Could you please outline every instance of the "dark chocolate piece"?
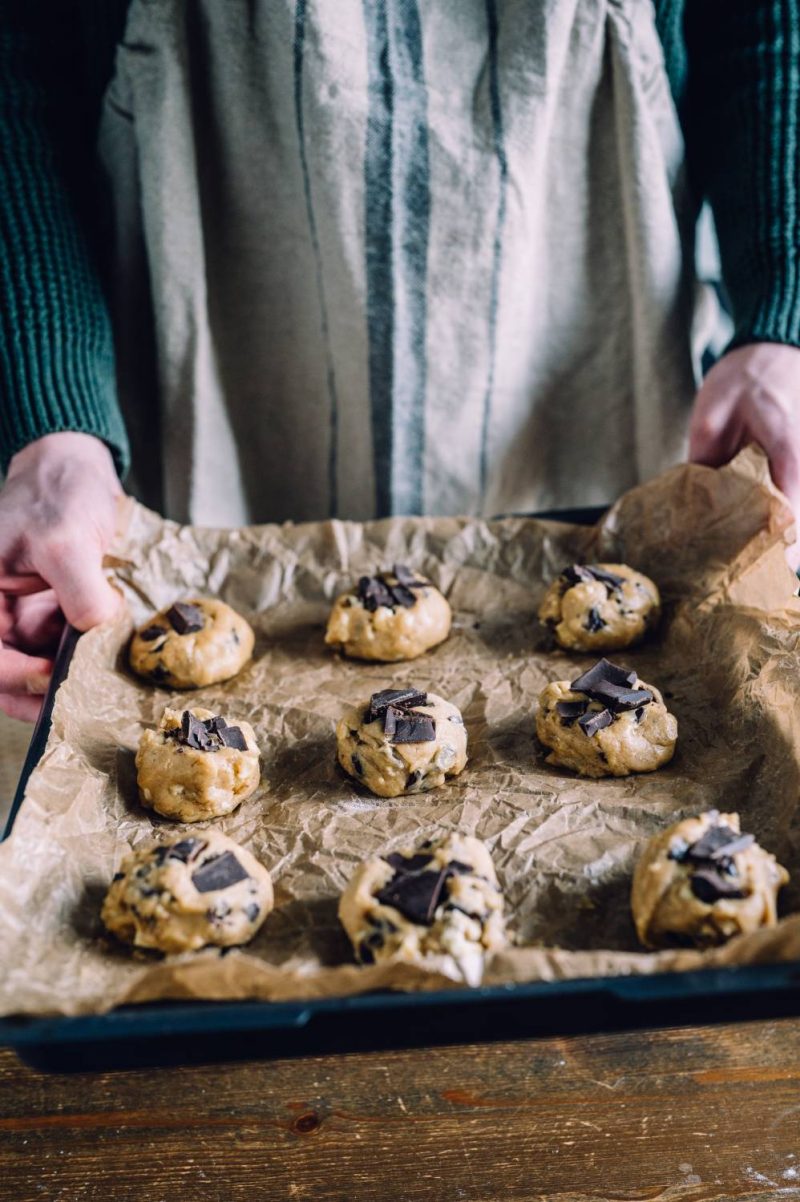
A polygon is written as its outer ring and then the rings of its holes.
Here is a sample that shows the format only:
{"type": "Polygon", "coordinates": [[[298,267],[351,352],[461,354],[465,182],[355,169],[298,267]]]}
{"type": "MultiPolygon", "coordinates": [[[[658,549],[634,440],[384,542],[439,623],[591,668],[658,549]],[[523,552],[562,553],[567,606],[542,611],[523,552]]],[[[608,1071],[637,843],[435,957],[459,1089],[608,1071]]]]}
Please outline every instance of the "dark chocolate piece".
{"type": "Polygon", "coordinates": [[[594,699],[602,702],[615,712],[624,712],[642,707],[650,703],[653,699],[653,694],[647,689],[633,689],[619,686],[610,682],[605,682],[590,690],[589,695],[594,699]]]}
{"type": "Polygon", "coordinates": [[[577,564],[573,564],[564,569],[561,574],[561,578],[571,587],[579,583],[591,583],[594,578],[591,573],[585,566],[577,564]]]}
{"type": "Polygon", "coordinates": [[[183,712],[181,722],[181,733],[178,741],[191,748],[203,751],[217,750],[217,740],[203,721],[187,710],[183,712]]]}
{"type": "Polygon", "coordinates": [[[629,671],[602,658],[584,673],[573,681],[570,686],[572,690],[588,693],[605,683],[609,683],[628,688],[634,686],[637,678],[635,672],[629,671]]]}
{"type": "Polygon", "coordinates": [[[565,725],[571,725],[586,712],[588,702],[582,701],[561,701],[557,702],[555,708],[556,712],[565,725]]]}
{"type": "Polygon", "coordinates": [[[244,734],[240,728],[236,726],[228,726],[224,719],[216,718],[208,721],[216,722],[216,732],[223,745],[230,748],[243,751],[248,750],[248,746],[244,734]]]}
{"type": "Polygon", "coordinates": [[[409,587],[401,583],[397,583],[389,586],[392,597],[395,603],[405,608],[411,608],[416,602],[416,597],[409,587]]]}
{"type": "Polygon", "coordinates": [[[636,709],[635,716],[637,724],[641,722],[643,718],[645,711],[643,706],[636,709]]]}
{"type": "Polygon", "coordinates": [[[412,688],[398,690],[388,689],[377,692],[372,695],[365,717],[365,722],[369,723],[384,716],[389,706],[397,708],[411,708],[424,704],[427,700],[427,693],[412,688]]]}
{"type": "Polygon", "coordinates": [[[473,873],[473,866],[456,860],[450,861],[447,867],[452,873],[460,875],[473,873]]]}
{"type": "Polygon", "coordinates": [[[613,714],[607,709],[597,711],[587,711],[578,721],[579,725],[586,735],[590,737],[600,730],[608,726],[613,722],[614,718],[613,714]]]}
{"type": "Polygon", "coordinates": [[[592,581],[598,581],[613,589],[620,587],[624,582],[623,578],[596,565],[586,565],[572,564],[561,573],[561,578],[571,587],[579,583],[588,583],[592,581]]]}
{"type": "Polygon", "coordinates": [[[732,899],[741,899],[748,895],[738,886],[738,874],[734,878],[721,872],[719,868],[711,864],[704,864],[693,871],[690,878],[690,886],[695,896],[700,900],[708,904],[712,904],[716,901],[723,898],[732,899]]]}
{"type": "Polygon", "coordinates": [[[355,753],[351,757],[351,763],[352,769],[355,774],[360,776],[363,775],[363,765],[359,757],[355,753]]]}
{"type": "Polygon", "coordinates": [[[118,872],[113,875],[112,881],[117,881],[124,878],[125,874],[122,872],[118,872]]]}
{"type": "Polygon", "coordinates": [[[167,631],[164,627],[154,624],[138,632],[140,639],[144,641],[153,641],[163,635],[167,635],[167,631]]]}
{"type": "Polygon", "coordinates": [[[357,951],[357,957],[361,964],[366,965],[371,965],[375,963],[375,958],[373,953],[369,946],[366,938],[360,942],[357,951]]]}
{"type": "Polygon", "coordinates": [[[416,853],[412,856],[408,857],[398,852],[392,852],[383,858],[398,872],[412,873],[420,870],[426,867],[431,861],[432,857],[424,853],[416,853]]]}
{"type": "Polygon", "coordinates": [[[436,736],[434,719],[429,715],[403,709],[390,705],[386,710],[384,720],[384,730],[390,742],[395,745],[433,741],[436,736]]]}
{"type": "Polygon", "coordinates": [[[590,565],[586,568],[594,579],[609,586],[613,589],[619,588],[624,582],[623,578],[596,565],[590,565]]]}
{"type": "Polygon", "coordinates": [[[205,623],[202,612],[197,606],[182,602],[175,602],[167,612],[166,616],[173,628],[178,634],[183,635],[196,632],[203,629],[205,623]]]}
{"type": "Polygon", "coordinates": [[[413,789],[418,784],[422,777],[422,774],[418,769],[408,774],[405,786],[406,789],[413,789]]]}
{"type": "Polygon", "coordinates": [[[168,682],[170,678],[170,673],[162,663],[158,661],[148,673],[149,677],[157,684],[168,682]]]}
{"type": "Polygon", "coordinates": [[[176,859],[186,863],[195,856],[207,845],[205,841],[194,837],[189,837],[178,842],[170,847],[167,854],[169,858],[176,859]]]}
{"type": "Polygon", "coordinates": [[[226,888],[240,881],[248,878],[249,874],[232,852],[227,851],[208,860],[192,874],[192,881],[198,891],[202,893],[226,888]]]}
{"type": "Polygon", "coordinates": [[[730,859],[733,855],[751,845],[754,841],[754,836],[750,834],[740,834],[723,824],[709,827],[695,843],[688,847],[685,858],[691,862],[722,861],[730,859]]]}
{"type": "Polygon", "coordinates": [[[596,607],[591,607],[588,612],[585,627],[589,632],[594,633],[604,629],[607,624],[600,614],[596,607]]]}
{"type": "Polygon", "coordinates": [[[392,571],[399,583],[409,588],[422,587],[426,587],[426,582],[418,579],[415,576],[407,566],[403,564],[397,563],[393,565],[392,571]]]}
{"type": "Polygon", "coordinates": [[[375,612],[379,606],[394,608],[394,600],[390,591],[385,582],[378,576],[362,576],[359,581],[357,588],[357,595],[367,612],[375,612]]]}
{"type": "Polygon", "coordinates": [[[254,922],[260,916],[260,906],[254,902],[247,905],[244,910],[245,915],[249,921],[254,922]]]}
{"type": "Polygon", "coordinates": [[[417,873],[399,873],[375,896],[382,904],[394,907],[413,922],[423,925],[428,925],[433,921],[433,917],[440,900],[445,881],[448,875],[448,869],[437,871],[424,871],[417,873]]]}

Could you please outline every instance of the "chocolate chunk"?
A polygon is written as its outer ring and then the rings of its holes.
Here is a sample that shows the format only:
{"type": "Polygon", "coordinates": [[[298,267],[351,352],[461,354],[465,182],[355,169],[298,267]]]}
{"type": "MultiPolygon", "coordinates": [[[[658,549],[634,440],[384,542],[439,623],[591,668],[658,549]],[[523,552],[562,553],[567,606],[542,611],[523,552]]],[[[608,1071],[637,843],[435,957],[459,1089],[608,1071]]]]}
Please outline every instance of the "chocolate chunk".
{"type": "Polygon", "coordinates": [[[248,878],[249,874],[232,852],[228,851],[209,859],[192,874],[192,881],[198,891],[202,893],[226,888],[240,881],[248,878]]]}
{"type": "Polygon", "coordinates": [[[425,704],[427,700],[427,694],[413,688],[408,688],[401,690],[386,689],[375,693],[371,696],[369,705],[365,717],[365,722],[369,723],[385,715],[389,706],[406,709],[425,704]]]}
{"type": "Polygon", "coordinates": [[[590,737],[600,730],[608,726],[613,722],[614,718],[613,714],[607,709],[599,711],[587,711],[578,721],[581,728],[588,737],[590,737]]]}
{"type": "Polygon", "coordinates": [[[426,587],[426,582],[422,580],[417,579],[407,566],[403,564],[397,563],[393,565],[392,572],[400,584],[404,585],[408,588],[422,587],[426,587]]]}
{"type": "Polygon", "coordinates": [[[205,841],[194,837],[189,837],[178,842],[170,847],[168,851],[168,858],[176,859],[186,863],[195,856],[207,845],[205,841]]]}
{"type": "Polygon", "coordinates": [[[440,900],[443,888],[448,875],[448,869],[437,871],[424,871],[417,873],[398,873],[376,896],[377,900],[398,910],[413,922],[424,925],[430,925],[440,900]]]}
{"type": "Polygon", "coordinates": [[[416,598],[412,590],[401,583],[389,585],[389,587],[392,597],[395,603],[405,608],[411,608],[416,602],[416,598]]]}
{"type": "Polygon", "coordinates": [[[371,965],[375,963],[375,958],[373,953],[368,944],[366,938],[360,942],[357,951],[357,956],[360,962],[365,965],[371,965]]]}
{"type": "Polygon", "coordinates": [[[594,700],[598,700],[604,703],[615,712],[624,712],[642,707],[650,703],[653,699],[653,694],[647,689],[634,689],[618,686],[610,682],[605,682],[591,690],[590,694],[594,700]]]}
{"type": "Polygon", "coordinates": [[[431,862],[432,858],[429,854],[417,853],[409,857],[397,852],[393,852],[383,858],[398,872],[412,873],[423,869],[431,862]]]}
{"type": "Polygon", "coordinates": [[[181,730],[179,741],[186,746],[193,749],[204,751],[216,750],[217,741],[203,721],[187,710],[183,712],[181,722],[181,730]]]}
{"type": "Polygon", "coordinates": [[[594,579],[609,586],[613,589],[620,587],[625,582],[623,578],[596,565],[590,565],[586,568],[594,579]]]}
{"type": "Polygon", "coordinates": [[[367,612],[375,612],[379,606],[394,608],[394,599],[386,583],[379,576],[362,576],[359,581],[357,588],[357,595],[367,612]]]}
{"type": "Polygon", "coordinates": [[[395,745],[403,744],[429,742],[435,740],[436,735],[434,719],[429,715],[389,706],[386,711],[384,721],[384,730],[390,742],[395,745]]]}
{"type": "Polygon", "coordinates": [[[573,681],[570,686],[572,690],[589,693],[605,683],[611,683],[619,686],[629,688],[636,684],[636,672],[629,671],[602,658],[584,673],[573,681]]]}
{"type": "Polygon", "coordinates": [[[352,770],[356,775],[363,776],[363,765],[358,755],[354,754],[351,757],[351,764],[352,770]]]}
{"type": "Polygon", "coordinates": [[[162,663],[158,662],[148,672],[149,677],[157,684],[168,682],[170,678],[170,673],[162,663]]]}
{"type": "Polygon", "coordinates": [[[591,607],[588,612],[585,627],[590,633],[595,633],[605,628],[607,624],[600,614],[599,610],[595,607],[591,607]]]}
{"type": "Polygon", "coordinates": [[[635,712],[635,716],[637,724],[641,722],[643,718],[645,711],[644,707],[638,707],[635,712]]]}
{"type": "Polygon", "coordinates": [[[260,914],[260,906],[254,902],[247,905],[244,909],[245,915],[249,921],[254,922],[256,921],[260,914]]]}
{"type": "Polygon", "coordinates": [[[408,774],[405,785],[406,789],[413,789],[418,784],[422,777],[422,772],[415,770],[408,774]]]}
{"type": "Polygon", "coordinates": [[[561,578],[571,587],[579,583],[588,583],[592,582],[594,578],[590,571],[584,565],[573,564],[562,571],[561,578]]]}
{"type": "Polygon", "coordinates": [[[122,872],[118,872],[113,875],[112,881],[117,881],[124,878],[125,874],[122,872]]]}
{"type": "Polygon", "coordinates": [[[248,746],[244,734],[240,728],[236,726],[228,726],[223,719],[218,718],[210,720],[216,722],[216,732],[221,741],[224,746],[238,750],[244,751],[248,750],[248,746]]]}
{"type": "Polygon", "coordinates": [[[754,841],[754,836],[750,834],[740,834],[723,824],[709,827],[699,839],[687,849],[686,859],[692,862],[702,862],[706,861],[719,862],[731,859],[734,854],[750,846],[754,841]]]}
{"type": "Polygon", "coordinates": [[[555,707],[556,712],[565,725],[571,725],[586,712],[588,702],[584,701],[558,701],[555,707]]]}
{"type": "Polygon", "coordinates": [[[176,602],[171,606],[166,615],[173,628],[178,634],[183,635],[196,632],[203,629],[205,623],[202,611],[197,606],[182,602],[176,602]]]}
{"type": "Polygon", "coordinates": [[[164,627],[154,624],[138,632],[138,637],[144,641],[153,641],[163,635],[167,635],[167,631],[164,627]]]}
{"type": "Polygon", "coordinates": [[[739,886],[736,879],[724,874],[716,866],[703,864],[693,871],[690,878],[690,886],[695,896],[700,900],[708,904],[712,904],[721,898],[740,899],[748,895],[739,886]]]}

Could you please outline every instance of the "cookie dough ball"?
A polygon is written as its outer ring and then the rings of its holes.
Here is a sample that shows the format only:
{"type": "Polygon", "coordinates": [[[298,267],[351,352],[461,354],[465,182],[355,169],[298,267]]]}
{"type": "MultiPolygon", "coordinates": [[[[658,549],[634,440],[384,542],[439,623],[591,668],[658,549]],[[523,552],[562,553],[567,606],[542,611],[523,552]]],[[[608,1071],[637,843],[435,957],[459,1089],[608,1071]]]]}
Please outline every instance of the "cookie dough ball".
{"type": "Polygon", "coordinates": [[[386,690],[373,694],[368,704],[349,709],[338,724],[336,732],[338,761],[344,770],[376,795],[387,798],[434,789],[444,784],[446,778],[458,775],[467,764],[467,732],[458,708],[435,694],[409,689],[386,690]]]}
{"type": "Polygon", "coordinates": [[[392,662],[413,659],[445,640],[450,632],[452,616],[450,607],[444,596],[427,580],[410,572],[404,565],[396,564],[390,572],[383,572],[373,577],[361,577],[356,590],[340,595],[335,602],[328,622],[325,643],[351,657],[377,661],[392,662]]]}
{"type": "Polygon", "coordinates": [[[483,843],[473,837],[455,834],[363,862],[345,889],[339,904],[339,917],[353,945],[357,959],[364,965],[392,959],[436,967],[475,986],[481,982],[485,953],[505,946],[502,898],[489,852],[483,843]]]}
{"type": "Polygon", "coordinates": [[[226,719],[201,707],[182,711],[166,708],[157,729],[143,731],[136,757],[137,778],[142,803],[167,818],[183,822],[192,822],[227,815],[257,788],[260,778],[258,746],[251,725],[241,720],[229,725],[226,719]]]}
{"type": "Polygon", "coordinates": [[[633,878],[631,902],[636,931],[646,947],[693,944],[703,946],[720,944],[735,936],[776,924],[776,896],[790,877],[773,855],[760,848],[751,834],[741,834],[739,815],[713,810],[677,823],[650,840],[637,864],[633,878]]]}
{"type": "Polygon", "coordinates": [[[639,641],[657,624],[660,614],[660,598],[658,588],[651,579],[623,564],[570,565],[549,587],[538,612],[539,619],[553,629],[558,643],[565,649],[595,651],[623,649],[639,641]]]}
{"type": "Polygon", "coordinates": [[[201,687],[226,680],[238,673],[251,657],[254,644],[254,633],[249,623],[222,601],[196,598],[186,602],[177,602],[159,613],[134,634],[129,651],[130,665],[135,672],[157,684],[177,688],[201,687]]]}
{"type": "Polygon", "coordinates": [[[273,891],[269,873],[252,854],[219,831],[206,830],[196,836],[138,849],[125,859],[110,886],[102,906],[101,919],[109,931],[124,942],[169,953],[187,952],[208,945],[224,947],[247,943],[263,923],[273,904],[273,891]]]}
{"type": "Polygon", "coordinates": [[[677,720],[667,709],[658,690],[638,679],[636,674],[602,659],[573,682],[559,681],[548,684],[540,695],[536,724],[538,739],[551,751],[546,762],[568,768],[587,777],[620,776],[655,770],[670,761],[673,755],[678,733],[677,720]]]}

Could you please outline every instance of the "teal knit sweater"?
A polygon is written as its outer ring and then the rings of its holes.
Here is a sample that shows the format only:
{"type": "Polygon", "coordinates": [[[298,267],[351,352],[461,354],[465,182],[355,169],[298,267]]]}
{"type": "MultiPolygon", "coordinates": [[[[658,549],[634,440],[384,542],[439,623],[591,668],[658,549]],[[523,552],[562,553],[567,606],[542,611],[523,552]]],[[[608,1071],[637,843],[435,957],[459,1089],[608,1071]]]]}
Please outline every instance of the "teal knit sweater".
{"type": "MultiPolygon", "coordinates": [[[[121,473],[127,465],[127,441],[116,398],[112,334],[89,235],[97,225],[91,202],[92,156],[102,93],[112,70],[114,47],[123,30],[128,0],[78,0],[53,5],[52,0],[4,0],[0,15],[0,467],[23,446],[47,433],[69,429],[97,435],[111,447],[121,473]]],[[[800,345],[800,0],[653,0],[669,77],[683,124],[689,168],[697,199],[710,201],[717,225],[724,278],[735,319],[734,345],[763,340],[800,345]]]]}

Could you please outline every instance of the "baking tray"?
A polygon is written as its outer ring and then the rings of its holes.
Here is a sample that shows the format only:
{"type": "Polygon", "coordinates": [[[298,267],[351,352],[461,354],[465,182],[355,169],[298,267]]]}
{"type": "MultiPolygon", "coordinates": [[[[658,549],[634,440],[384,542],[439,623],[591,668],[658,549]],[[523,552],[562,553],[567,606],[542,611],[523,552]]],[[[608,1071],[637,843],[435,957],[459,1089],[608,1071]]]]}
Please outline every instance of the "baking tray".
{"type": "MultiPolygon", "coordinates": [[[[511,1039],[800,1015],[800,960],[770,965],[664,973],[648,976],[606,977],[418,993],[378,993],[295,1003],[245,1002],[171,1002],[121,1007],[106,1014],[66,1018],[23,1017],[0,1019],[0,1045],[13,1047],[22,1060],[37,1068],[60,1072],[244,1059],[269,1058],[511,1039]]],[[[28,778],[45,750],[55,694],[66,675],[80,634],[67,626],[57,654],[52,680],[29,748],[3,837],[8,837],[25,794],[28,778]]],[[[538,513],[534,517],[593,525],[603,509],[538,513]]]]}

